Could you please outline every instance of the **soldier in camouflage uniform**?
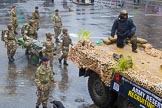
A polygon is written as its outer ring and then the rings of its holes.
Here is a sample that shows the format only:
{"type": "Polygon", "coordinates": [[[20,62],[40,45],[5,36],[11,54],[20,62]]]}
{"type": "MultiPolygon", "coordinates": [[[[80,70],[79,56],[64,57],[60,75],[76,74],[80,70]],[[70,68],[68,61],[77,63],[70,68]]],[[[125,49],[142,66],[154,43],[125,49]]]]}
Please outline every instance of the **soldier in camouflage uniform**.
{"type": "Polygon", "coordinates": [[[62,54],[60,58],[59,57],[59,61],[60,65],[63,58],[64,60],[64,65],[68,65],[67,62],[68,55],[69,49],[69,45],[73,45],[72,42],[72,41],[68,33],[68,30],[67,29],[63,29],[63,34],[61,35],[62,45],[62,54]]]}
{"type": "Polygon", "coordinates": [[[37,31],[36,24],[35,20],[29,20],[29,26],[26,32],[26,35],[31,38],[35,39],[39,38],[38,37],[37,31]]]}
{"type": "Polygon", "coordinates": [[[32,19],[36,21],[36,26],[37,32],[40,27],[40,18],[39,14],[38,7],[35,7],[35,10],[32,15],[32,19]]]}
{"type": "Polygon", "coordinates": [[[52,83],[55,88],[56,83],[55,85],[55,83],[53,71],[51,69],[48,65],[48,58],[43,57],[41,61],[41,63],[39,67],[37,69],[35,76],[35,81],[37,88],[37,92],[38,100],[37,98],[36,108],[39,108],[39,106],[42,102],[43,108],[47,108],[47,102],[49,97],[49,93],[51,88],[52,83]]]}
{"type": "Polygon", "coordinates": [[[54,25],[54,30],[56,42],[59,42],[59,39],[58,38],[61,32],[62,24],[62,20],[60,15],[59,14],[59,10],[57,9],[56,8],[55,13],[52,17],[53,18],[51,18],[54,25]]]}
{"type": "Polygon", "coordinates": [[[48,32],[47,34],[46,32],[46,41],[44,42],[44,46],[43,50],[44,48],[43,52],[44,54],[43,55],[49,59],[51,68],[53,69],[53,65],[54,53],[54,43],[52,39],[52,34],[48,32]]]}
{"type": "Polygon", "coordinates": [[[14,30],[12,25],[11,24],[7,26],[8,28],[8,32],[6,32],[5,37],[4,39],[7,46],[7,53],[9,61],[9,63],[11,63],[15,60],[14,57],[17,47],[17,41],[15,33],[14,35],[14,30]]]}
{"type": "Polygon", "coordinates": [[[17,34],[18,34],[16,31],[16,30],[18,26],[18,21],[16,13],[16,6],[14,6],[11,8],[10,17],[10,21],[14,28],[14,33],[17,34]]]}

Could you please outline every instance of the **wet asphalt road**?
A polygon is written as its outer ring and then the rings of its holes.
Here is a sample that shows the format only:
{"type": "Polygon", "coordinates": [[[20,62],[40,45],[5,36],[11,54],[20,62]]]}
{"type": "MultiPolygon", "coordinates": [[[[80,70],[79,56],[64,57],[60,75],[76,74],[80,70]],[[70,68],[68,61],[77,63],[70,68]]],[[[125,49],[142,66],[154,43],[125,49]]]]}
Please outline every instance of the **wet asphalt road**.
{"type": "MultiPolygon", "coordinates": [[[[68,28],[70,36],[71,36],[74,44],[78,41],[77,34],[80,30],[85,29],[91,31],[91,41],[98,41],[103,38],[109,36],[111,28],[114,18],[118,16],[118,12],[122,9],[120,8],[110,8],[106,6],[100,6],[104,4],[96,4],[93,6],[83,6],[74,4],[67,0],[55,0],[55,3],[53,4],[48,0],[0,0],[0,18],[1,16],[0,25],[0,30],[6,29],[6,26],[9,22],[9,11],[12,5],[17,5],[17,13],[19,22],[19,26],[18,30],[19,32],[22,25],[30,19],[35,6],[39,6],[39,8],[41,19],[41,27],[39,30],[39,40],[45,40],[45,32],[53,32],[53,26],[50,20],[51,15],[55,9],[59,9],[62,17],[64,27],[68,28]]],[[[0,98],[0,108],[34,108],[36,101],[36,88],[34,82],[34,77],[36,66],[30,65],[27,60],[24,54],[25,50],[20,45],[18,48],[15,57],[16,60],[14,64],[10,65],[9,66],[6,54],[6,49],[4,43],[0,40],[0,98]]],[[[89,95],[87,85],[87,78],[78,78],[78,68],[74,64],[69,61],[69,67],[59,66],[58,59],[59,55],[56,55],[54,61],[54,66],[55,78],[57,82],[57,85],[55,89],[51,90],[50,101],[54,100],[58,100],[63,102],[66,108],[97,108],[93,103],[89,95]]],[[[128,10],[130,16],[133,17],[135,23],[137,27],[137,31],[136,35],[148,39],[155,47],[160,49],[162,45],[162,23],[161,19],[162,13],[162,9],[161,5],[156,6],[156,4],[149,4],[149,2],[147,7],[145,2],[138,6],[133,5],[133,3],[128,0],[123,7],[128,10]]],[[[52,108],[50,102],[47,107],[52,108]]],[[[16,37],[20,37],[19,35],[16,37]]]]}

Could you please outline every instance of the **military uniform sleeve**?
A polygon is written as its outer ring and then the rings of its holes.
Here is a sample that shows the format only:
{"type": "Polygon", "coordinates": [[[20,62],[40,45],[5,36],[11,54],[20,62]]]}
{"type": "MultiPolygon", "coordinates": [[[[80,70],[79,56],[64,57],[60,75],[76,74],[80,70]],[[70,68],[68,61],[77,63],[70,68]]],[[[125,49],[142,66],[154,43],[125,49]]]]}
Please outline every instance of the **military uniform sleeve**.
{"type": "Polygon", "coordinates": [[[131,32],[133,35],[136,31],[136,27],[135,24],[134,24],[132,19],[130,17],[129,19],[131,32]]]}
{"type": "Polygon", "coordinates": [[[41,83],[39,79],[39,72],[40,70],[41,69],[37,68],[35,76],[35,83],[37,87],[40,87],[41,85],[41,83]]]}
{"type": "Polygon", "coordinates": [[[118,19],[116,19],[113,24],[111,31],[111,35],[113,38],[117,29],[118,23],[117,25],[118,19]]]}
{"type": "Polygon", "coordinates": [[[62,23],[62,19],[60,15],[60,20],[62,26],[63,24],[62,23]]]}
{"type": "Polygon", "coordinates": [[[8,43],[8,36],[9,34],[7,30],[4,35],[4,42],[7,43],[8,43]]]}
{"type": "Polygon", "coordinates": [[[72,39],[71,39],[69,35],[70,43],[73,47],[72,39]]]}
{"type": "Polygon", "coordinates": [[[54,24],[55,20],[55,18],[54,14],[51,18],[51,20],[54,24]]]}

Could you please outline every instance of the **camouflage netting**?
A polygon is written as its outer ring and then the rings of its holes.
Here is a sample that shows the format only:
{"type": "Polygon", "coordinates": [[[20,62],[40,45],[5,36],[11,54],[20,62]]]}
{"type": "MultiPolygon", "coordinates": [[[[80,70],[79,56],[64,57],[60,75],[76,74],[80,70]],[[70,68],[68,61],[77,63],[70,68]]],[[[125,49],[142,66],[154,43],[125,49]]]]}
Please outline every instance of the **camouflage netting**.
{"type": "MultiPolygon", "coordinates": [[[[105,85],[109,86],[112,75],[113,69],[114,69],[114,65],[117,61],[114,60],[113,56],[112,56],[114,52],[110,51],[105,51],[98,47],[99,45],[92,43],[88,41],[81,40],[72,48],[71,49],[69,53],[69,59],[75,63],[79,68],[85,68],[83,69],[91,70],[95,72],[100,75],[101,79],[105,84],[105,85]]],[[[122,72],[123,76],[149,90],[157,94],[161,97],[162,97],[162,80],[161,78],[154,75],[150,72],[143,69],[137,68],[139,69],[129,69],[126,71],[122,72]]],[[[162,58],[162,52],[153,48],[152,47],[150,44],[146,43],[144,44],[148,44],[149,47],[145,47],[145,50],[147,54],[157,57],[162,58]],[[155,50],[155,54],[152,52],[155,50]]]]}

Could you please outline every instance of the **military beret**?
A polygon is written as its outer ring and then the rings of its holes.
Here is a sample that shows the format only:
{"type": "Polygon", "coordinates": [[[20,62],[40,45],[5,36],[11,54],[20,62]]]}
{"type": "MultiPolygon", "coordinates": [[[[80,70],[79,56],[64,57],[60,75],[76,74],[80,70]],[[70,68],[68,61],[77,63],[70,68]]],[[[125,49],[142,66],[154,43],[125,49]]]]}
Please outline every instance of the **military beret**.
{"type": "Polygon", "coordinates": [[[59,12],[58,8],[57,10],[56,8],[55,12],[59,12]]]}
{"type": "Polygon", "coordinates": [[[45,62],[49,61],[49,59],[45,57],[42,57],[41,60],[41,62],[45,62]]]}
{"type": "Polygon", "coordinates": [[[15,8],[17,6],[12,6],[12,8],[15,8]]]}
{"type": "Polygon", "coordinates": [[[35,7],[35,9],[38,9],[38,7],[35,7]]]}

